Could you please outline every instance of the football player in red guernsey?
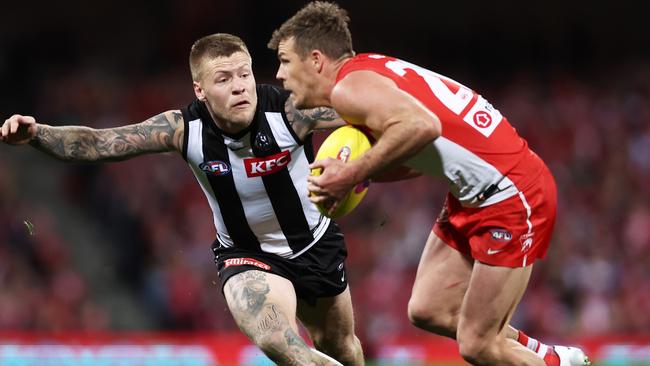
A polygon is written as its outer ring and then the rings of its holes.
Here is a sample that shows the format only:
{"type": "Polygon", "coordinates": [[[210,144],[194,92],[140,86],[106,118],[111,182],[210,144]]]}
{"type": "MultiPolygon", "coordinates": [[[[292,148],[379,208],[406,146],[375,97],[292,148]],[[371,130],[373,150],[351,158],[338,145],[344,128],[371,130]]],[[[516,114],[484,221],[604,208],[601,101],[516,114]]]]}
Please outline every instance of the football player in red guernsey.
{"type": "Polygon", "coordinates": [[[450,188],[443,210],[435,223],[422,255],[408,308],[408,315],[413,324],[428,331],[456,339],[463,358],[473,365],[553,365],[568,366],[589,365],[589,360],[579,348],[546,345],[509,326],[511,318],[528,284],[534,262],[544,257],[548,248],[556,216],[556,188],[554,179],[543,161],[533,152],[501,113],[479,94],[452,79],[396,58],[378,54],[354,54],[346,12],[334,3],[312,1],[274,32],[268,47],[277,50],[280,63],[277,75],[300,108],[331,106],[349,123],[367,129],[377,140],[371,149],[357,159],[345,164],[334,159],[315,162],[311,167],[324,169],[323,175],[309,177],[309,189],[313,194],[312,201],[334,210],[341,198],[358,183],[402,165],[424,174],[442,177],[448,181],[450,188]]]}

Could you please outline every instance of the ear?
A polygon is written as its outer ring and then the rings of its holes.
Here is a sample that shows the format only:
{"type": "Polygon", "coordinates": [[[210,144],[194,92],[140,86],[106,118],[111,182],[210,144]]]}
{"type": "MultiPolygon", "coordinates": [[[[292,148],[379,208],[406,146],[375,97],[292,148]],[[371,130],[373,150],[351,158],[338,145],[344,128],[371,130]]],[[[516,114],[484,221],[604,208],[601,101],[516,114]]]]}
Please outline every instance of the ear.
{"type": "Polygon", "coordinates": [[[193,87],[195,94],[196,98],[202,101],[206,101],[206,97],[201,86],[199,82],[195,81],[193,81],[193,87]]]}
{"type": "Polygon", "coordinates": [[[325,62],[325,56],[321,51],[317,50],[313,50],[310,55],[310,60],[312,65],[317,73],[321,73],[323,68],[324,68],[325,62]]]}

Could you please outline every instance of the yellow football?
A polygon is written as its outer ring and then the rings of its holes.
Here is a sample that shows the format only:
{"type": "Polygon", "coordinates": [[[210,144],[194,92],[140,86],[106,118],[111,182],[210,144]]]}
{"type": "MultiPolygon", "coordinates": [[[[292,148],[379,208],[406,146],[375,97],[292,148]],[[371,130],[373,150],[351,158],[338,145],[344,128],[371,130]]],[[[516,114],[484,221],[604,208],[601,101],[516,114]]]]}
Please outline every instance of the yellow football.
{"type": "MultiPolygon", "coordinates": [[[[335,130],[324,140],[317,153],[316,160],[321,160],[330,157],[346,162],[357,159],[362,154],[371,148],[371,144],[367,136],[357,128],[347,125],[335,130]]],[[[332,218],[339,218],[351,212],[360,202],[367,193],[369,182],[365,181],[356,186],[343,198],[338,207],[331,215],[321,206],[317,205],[320,212],[332,218]]],[[[313,169],[311,174],[317,176],[321,174],[321,169],[313,169]]]]}

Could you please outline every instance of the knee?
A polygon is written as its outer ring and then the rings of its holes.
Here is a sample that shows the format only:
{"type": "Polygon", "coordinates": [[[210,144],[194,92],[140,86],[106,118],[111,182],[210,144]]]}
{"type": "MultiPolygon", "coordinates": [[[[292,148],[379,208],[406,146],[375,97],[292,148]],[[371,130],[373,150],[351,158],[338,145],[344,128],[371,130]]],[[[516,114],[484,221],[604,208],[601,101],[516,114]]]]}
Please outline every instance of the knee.
{"type": "Polygon", "coordinates": [[[313,336],[313,340],[315,348],[342,363],[346,365],[355,365],[361,359],[363,354],[361,344],[358,338],[353,334],[340,337],[335,337],[332,339],[327,339],[321,336],[313,336]]]}
{"type": "Polygon", "coordinates": [[[459,352],[464,360],[473,365],[493,364],[493,361],[498,358],[494,356],[497,350],[495,340],[491,339],[487,339],[476,334],[471,334],[459,332],[457,341],[459,346],[459,352]]]}
{"type": "Polygon", "coordinates": [[[286,341],[283,332],[279,331],[274,331],[266,334],[257,336],[253,338],[254,343],[272,360],[277,361],[285,357],[290,354],[287,342],[286,341]]]}
{"type": "Polygon", "coordinates": [[[416,299],[412,297],[409,301],[407,311],[409,321],[416,327],[441,335],[454,338],[456,330],[457,317],[453,312],[442,309],[437,309],[429,303],[416,299]]]}

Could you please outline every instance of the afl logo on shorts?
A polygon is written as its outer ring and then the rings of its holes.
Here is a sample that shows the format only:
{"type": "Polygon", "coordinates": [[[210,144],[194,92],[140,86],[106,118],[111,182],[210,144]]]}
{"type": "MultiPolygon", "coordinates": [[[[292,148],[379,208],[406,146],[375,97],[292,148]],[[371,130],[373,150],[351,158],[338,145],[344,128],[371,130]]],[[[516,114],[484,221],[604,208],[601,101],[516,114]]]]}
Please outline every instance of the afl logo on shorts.
{"type": "Polygon", "coordinates": [[[491,229],[490,232],[492,239],[498,242],[507,242],[511,240],[512,238],[512,234],[506,230],[502,229],[491,229]]]}
{"type": "Polygon", "coordinates": [[[225,162],[218,160],[214,161],[203,162],[198,167],[203,171],[217,176],[221,176],[229,174],[231,170],[229,165],[225,162]]]}

